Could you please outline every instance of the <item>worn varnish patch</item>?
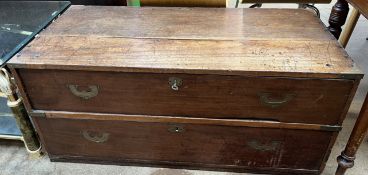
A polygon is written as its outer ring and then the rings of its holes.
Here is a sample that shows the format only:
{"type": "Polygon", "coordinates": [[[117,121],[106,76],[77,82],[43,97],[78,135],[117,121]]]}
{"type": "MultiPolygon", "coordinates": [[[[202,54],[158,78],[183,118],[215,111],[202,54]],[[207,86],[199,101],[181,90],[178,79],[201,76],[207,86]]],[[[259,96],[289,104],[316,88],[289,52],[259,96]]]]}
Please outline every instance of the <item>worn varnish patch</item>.
{"type": "Polygon", "coordinates": [[[277,75],[282,76],[289,76],[312,77],[316,76],[323,77],[336,77],[336,74],[343,74],[359,76],[360,72],[356,67],[353,62],[339,46],[333,41],[291,41],[279,40],[275,41],[265,40],[227,41],[197,40],[140,39],[99,37],[89,36],[52,36],[47,35],[39,37],[31,43],[30,47],[25,48],[18,56],[10,61],[11,65],[22,67],[26,63],[28,67],[41,68],[58,69],[61,65],[65,69],[77,69],[82,70],[94,67],[101,70],[110,68],[125,71],[137,71],[141,72],[150,71],[168,72],[172,71],[184,73],[189,72],[207,73],[238,74],[265,76],[277,75]]]}
{"type": "Polygon", "coordinates": [[[223,168],[255,168],[260,170],[289,168],[305,170],[317,170],[323,160],[323,155],[329,144],[333,132],[296,130],[285,130],[266,128],[232,127],[224,126],[189,124],[182,124],[186,131],[180,132],[168,132],[171,123],[131,122],[105,120],[65,119],[49,119],[36,117],[34,120],[42,132],[41,138],[47,143],[46,148],[51,157],[78,158],[77,156],[92,157],[99,157],[99,160],[120,160],[124,159],[133,161],[142,160],[146,160],[146,162],[174,162],[185,165],[191,164],[211,167],[216,165],[223,168]],[[104,132],[111,134],[107,141],[102,143],[94,143],[86,139],[81,136],[81,131],[104,132]]]}
{"type": "Polygon", "coordinates": [[[58,20],[47,30],[42,34],[49,35],[64,35],[73,36],[90,35],[112,37],[141,38],[159,38],[182,39],[202,39],[225,40],[260,39],[269,39],[282,38],[288,40],[333,40],[332,36],[326,34],[323,27],[311,11],[303,10],[289,9],[285,10],[265,9],[234,9],[214,8],[210,9],[206,8],[157,8],[153,7],[139,8],[103,7],[98,8],[82,6],[73,6],[58,20]],[[293,17],[298,16],[298,19],[293,17]]]}
{"type": "Polygon", "coordinates": [[[163,72],[211,74],[239,74],[253,76],[275,76],[355,79],[361,77],[361,73],[337,42],[323,27],[320,20],[311,13],[305,10],[257,9],[212,9],[190,8],[145,8],[103,7],[73,6],[18,55],[9,62],[9,66],[18,67],[60,69],[79,70],[89,70],[87,69],[133,72],[163,72]]]}

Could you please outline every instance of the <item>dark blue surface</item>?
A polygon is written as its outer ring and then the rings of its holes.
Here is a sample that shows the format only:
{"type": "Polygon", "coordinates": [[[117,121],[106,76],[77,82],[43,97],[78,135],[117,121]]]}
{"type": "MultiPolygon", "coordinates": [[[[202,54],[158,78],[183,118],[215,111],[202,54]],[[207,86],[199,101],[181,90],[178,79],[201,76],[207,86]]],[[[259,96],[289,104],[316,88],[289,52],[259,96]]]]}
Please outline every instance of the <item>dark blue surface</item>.
{"type": "Polygon", "coordinates": [[[20,136],[22,135],[18,127],[17,127],[15,119],[12,113],[10,108],[7,105],[7,99],[2,97],[0,97],[0,135],[7,135],[16,136],[20,136]]]}
{"type": "Polygon", "coordinates": [[[43,29],[54,19],[67,8],[71,3],[67,1],[0,1],[0,60],[1,66],[4,66],[6,62],[27,44],[43,29]]]}

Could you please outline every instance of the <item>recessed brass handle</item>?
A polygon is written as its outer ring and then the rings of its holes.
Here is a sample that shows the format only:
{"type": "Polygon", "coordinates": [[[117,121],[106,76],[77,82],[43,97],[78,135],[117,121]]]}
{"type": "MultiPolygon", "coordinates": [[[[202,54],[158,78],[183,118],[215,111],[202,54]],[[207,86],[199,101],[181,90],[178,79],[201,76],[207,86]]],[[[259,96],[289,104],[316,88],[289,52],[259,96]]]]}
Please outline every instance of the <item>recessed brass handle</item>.
{"type": "Polygon", "coordinates": [[[67,85],[67,86],[73,95],[74,95],[83,99],[87,100],[94,97],[98,95],[99,90],[98,86],[94,85],[91,85],[87,87],[90,89],[86,90],[79,90],[78,87],[80,86],[76,85],[67,85]]]}
{"type": "Polygon", "coordinates": [[[259,96],[260,96],[260,100],[264,105],[269,106],[273,108],[280,107],[280,106],[285,104],[292,100],[294,98],[295,94],[290,94],[292,93],[286,94],[280,99],[273,99],[271,98],[272,94],[270,93],[260,93],[259,96]]]}
{"type": "Polygon", "coordinates": [[[102,143],[107,141],[109,137],[110,134],[108,133],[103,132],[103,133],[96,132],[90,131],[82,131],[82,134],[84,138],[92,142],[98,143],[102,143]]]}
{"type": "Polygon", "coordinates": [[[169,84],[172,90],[177,91],[179,90],[179,88],[182,84],[182,79],[175,77],[170,77],[169,80],[169,84]]]}
{"type": "Polygon", "coordinates": [[[269,144],[264,144],[257,142],[259,141],[253,140],[252,141],[248,141],[247,144],[247,145],[253,149],[260,151],[275,151],[279,148],[281,143],[278,141],[273,141],[269,144]]]}

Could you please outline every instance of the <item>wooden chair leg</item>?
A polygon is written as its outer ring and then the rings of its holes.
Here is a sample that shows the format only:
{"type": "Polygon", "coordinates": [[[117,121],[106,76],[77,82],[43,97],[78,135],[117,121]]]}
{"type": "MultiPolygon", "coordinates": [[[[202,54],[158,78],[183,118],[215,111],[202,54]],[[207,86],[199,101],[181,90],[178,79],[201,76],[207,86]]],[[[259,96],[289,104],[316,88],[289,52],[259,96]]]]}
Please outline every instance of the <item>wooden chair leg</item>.
{"type": "Polygon", "coordinates": [[[360,14],[358,10],[354,8],[353,8],[346,25],[340,36],[339,41],[344,48],[345,48],[351,36],[358,21],[360,14]]]}
{"type": "Polygon", "coordinates": [[[338,0],[334,6],[333,7],[330,14],[329,21],[329,25],[328,30],[334,35],[336,39],[338,39],[342,30],[341,27],[342,26],[345,24],[347,16],[348,16],[349,9],[349,5],[347,1],[345,0],[338,0]]]}
{"type": "Polygon", "coordinates": [[[363,106],[361,110],[358,118],[356,122],[353,130],[351,134],[348,142],[345,148],[345,149],[337,159],[338,165],[335,175],[344,175],[347,169],[353,167],[354,163],[355,155],[360,145],[364,139],[368,128],[368,96],[366,96],[363,106]]]}

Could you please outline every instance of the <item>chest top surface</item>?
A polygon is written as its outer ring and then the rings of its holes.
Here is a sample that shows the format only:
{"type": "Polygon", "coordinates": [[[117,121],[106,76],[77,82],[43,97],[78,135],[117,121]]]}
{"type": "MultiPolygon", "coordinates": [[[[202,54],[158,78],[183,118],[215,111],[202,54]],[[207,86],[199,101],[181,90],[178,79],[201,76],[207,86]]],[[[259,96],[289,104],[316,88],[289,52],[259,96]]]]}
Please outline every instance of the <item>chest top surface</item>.
{"type": "Polygon", "coordinates": [[[152,72],[237,75],[258,76],[276,76],[326,78],[361,78],[362,74],[344,50],[328,32],[320,20],[311,12],[299,9],[236,9],[214,8],[152,8],[76,6],[72,6],[16,56],[10,60],[9,66],[19,68],[83,70],[135,72],[152,72]]]}

